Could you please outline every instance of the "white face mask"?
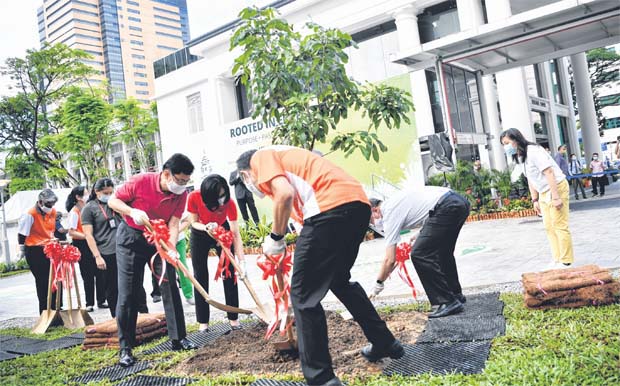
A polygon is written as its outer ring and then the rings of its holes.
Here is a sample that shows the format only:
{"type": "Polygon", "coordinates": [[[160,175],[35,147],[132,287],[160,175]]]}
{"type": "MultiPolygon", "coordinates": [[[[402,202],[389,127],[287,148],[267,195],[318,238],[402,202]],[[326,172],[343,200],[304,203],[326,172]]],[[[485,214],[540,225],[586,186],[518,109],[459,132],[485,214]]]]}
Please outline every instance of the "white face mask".
{"type": "Polygon", "coordinates": [[[225,201],[226,201],[226,197],[223,197],[218,199],[218,203],[220,206],[224,205],[225,201]]]}
{"type": "Polygon", "coordinates": [[[41,209],[44,213],[49,214],[52,210],[54,208],[50,208],[44,205],[39,207],[41,208],[41,209]]]}
{"type": "Polygon", "coordinates": [[[577,159],[576,156],[574,156],[570,158],[573,160],[573,161],[577,159]]]}
{"type": "Polygon", "coordinates": [[[242,175],[242,178],[243,182],[250,191],[259,198],[261,199],[265,197],[265,194],[258,189],[253,183],[250,178],[248,178],[244,175],[242,175]]]}
{"type": "Polygon", "coordinates": [[[107,203],[111,196],[112,195],[107,195],[103,194],[98,198],[101,202],[106,203],[107,203]]]}
{"type": "Polygon", "coordinates": [[[385,233],[384,232],[384,225],[383,218],[378,218],[380,219],[375,219],[374,224],[374,226],[375,230],[381,234],[385,233]]]}
{"type": "Polygon", "coordinates": [[[172,178],[168,181],[167,186],[168,184],[168,190],[174,194],[179,195],[183,194],[186,190],[185,186],[177,184],[172,178]]]}
{"type": "Polygon", "coordinates": [[[598,156],[593,156],[593,160],[598,160],[598,156]]]}

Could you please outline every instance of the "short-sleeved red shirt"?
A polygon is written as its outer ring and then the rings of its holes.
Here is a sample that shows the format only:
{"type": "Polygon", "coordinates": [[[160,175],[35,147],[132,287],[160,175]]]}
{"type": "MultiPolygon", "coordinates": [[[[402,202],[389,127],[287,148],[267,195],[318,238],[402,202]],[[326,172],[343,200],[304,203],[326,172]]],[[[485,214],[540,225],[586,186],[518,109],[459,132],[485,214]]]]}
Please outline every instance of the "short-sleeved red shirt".
{"type": "Polygon", "coordinates": [[[237,221],[237,207],[234,200],[230,199],[227,203],[219,207],[216,211],[212,211],[207,208],[203,202],[200,191],[194,191],[189,194],[188,199],[187,212],[199,215],[198,216],[198,221],[203,224],[206,224],[210,222],[215,222],[221,226],[227,219],[231,221],[237,221]]]}
{"type": "MultiPolygon", "coordinates": [[[[184,210],[188,194],[185,192],[179,195],[169,192],[162,191],[160,185],[160,173],[142,173],[132,177],[115,192],[115,197],[126,203],[133,208],[139,209],[145,211],[151,220],[156,219],[162,219],[167,222],[173,217],[181,218],[184,210]]],[[[136,224],[130,216],[123,216],[128,225],[136,229],[144,230],[144,227],[136,224]]]]}

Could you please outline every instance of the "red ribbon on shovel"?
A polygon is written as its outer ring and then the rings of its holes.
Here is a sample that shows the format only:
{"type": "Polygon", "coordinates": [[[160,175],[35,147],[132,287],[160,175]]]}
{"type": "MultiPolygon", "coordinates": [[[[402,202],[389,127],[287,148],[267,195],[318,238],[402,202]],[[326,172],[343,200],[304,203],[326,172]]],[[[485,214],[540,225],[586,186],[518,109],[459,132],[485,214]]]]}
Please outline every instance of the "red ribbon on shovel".
{"type": "Polygon", "coordinates": [[[73,286],[74,267],[74,263],[79,261],[81,257],[81,253],[77,247],[70,245],[62,245],[57,241],[53,241],[44,246],[44,253],[48,259],[50,259],[52,274],[52,292],[54,292],[58,289],[57,284],[59,280],[62,284],[63,288],[68,289],[73,286]]]}
{"type": "Polygon", "coordinates": [[[169,251],[176,251],[175,247],[170,242],[170,232],[166,222],[162,219],[158,219],[154,220],[150,220],[150,230],[147,226],[143,234],[149,244],[155,245],[157,252],[152,257],[150,261],[150,266],[152,271],[159,280],[158,283],[161,285],[164,280],[167,264],[168,262],[177,269],[179,262],[178,256],[170,256],[164,249],[161,244],[165,244],[169,251]],[[160,276],[155,273],[154,262],[155,258],[159,255],[162,261],[162,274],[160,276]]]}
{"type": "Polygon", "coordinates": [[[396,246],[396,262],[398,269],[398,273],[402,280],[411,288],[414,299],[417,299],[417,292],[414,285],[412,280],[408,272],[405,262],[410,259],[410,256],[412,248],[410,243],[406,242],[402,242],[396,246]]]}
{"type": "Polygon", "coordinates": [[[280,333],[283,337],[291,326],[293,319],[291,318],[287,325],[288,308],[289,310],[290,289],[289,278],[292,268],[292,254],[286,252],[274,256],[261,255],[257,260],[257,265],[263,272],[262,280],[268,280],[271,276],[271,283],[270,287],[275,303],[275,317],[269,326],[264,339],[269,339],[275,331],[277,326],[280,325],[280,333]],[[283,281],[279,283],[278,277],[279,272],[283,281]]]}
{"type": "MultiPolygon", "coordinates": [[[[210,231],[211,236],[218,242],[219,242],[222,247],[219,259],[218,266],[216,271],[214,280],[217,281],[222,275],[224,278],[228,278],[232,276],[229,267],[230,264],[229,259],[224,249],[230,249],[233,243],[233,235],[232,231],[226,230],[223,226],[218,226],[218,227],[210,231]]],[[[237,284],[237,275],[234,278],[234,283],[237,284]]]]}

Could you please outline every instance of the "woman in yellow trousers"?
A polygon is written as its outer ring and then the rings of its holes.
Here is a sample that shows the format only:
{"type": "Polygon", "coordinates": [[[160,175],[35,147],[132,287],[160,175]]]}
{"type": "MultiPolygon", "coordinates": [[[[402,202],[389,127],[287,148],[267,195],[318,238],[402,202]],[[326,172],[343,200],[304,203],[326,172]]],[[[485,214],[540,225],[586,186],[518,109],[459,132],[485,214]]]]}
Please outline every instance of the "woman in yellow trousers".
{"type": "Polygon", "coordinates": [[[574,261],[572,240],[568,225],[569,213],[569,186],[565,176],[553,158],[540,146],[535,143],[527,141],[519,130],[512,128],[502,132],[500,138],[507,156],[511,158],[516,162],[524,165],[526,175],[534,207],[538,214],[542,214],[545,228],[551,246],[552,258],[551,266],[556,269],[571,265],[574,261]]]}

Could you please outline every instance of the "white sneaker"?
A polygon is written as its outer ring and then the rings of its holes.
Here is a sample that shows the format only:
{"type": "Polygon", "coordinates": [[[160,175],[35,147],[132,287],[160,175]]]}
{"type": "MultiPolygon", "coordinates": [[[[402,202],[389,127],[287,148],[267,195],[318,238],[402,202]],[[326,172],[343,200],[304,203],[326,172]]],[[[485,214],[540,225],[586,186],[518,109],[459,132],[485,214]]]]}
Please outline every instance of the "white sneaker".
{"type": "Polygon", "coordinates": [[[193,297],[189,298],[186,298],[186,302],[190,305],[195,305],[195,301],[193,297]]]}
{"type": "Polygon", "coordinates": [[[544,270],[553,270],[560,269],[562,265],[558,262],[554,260],[552,260],[545,268],[544,270]]]}

